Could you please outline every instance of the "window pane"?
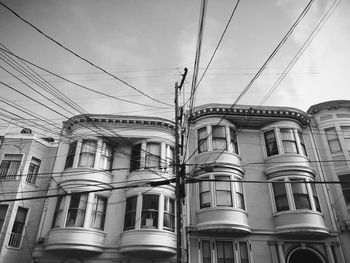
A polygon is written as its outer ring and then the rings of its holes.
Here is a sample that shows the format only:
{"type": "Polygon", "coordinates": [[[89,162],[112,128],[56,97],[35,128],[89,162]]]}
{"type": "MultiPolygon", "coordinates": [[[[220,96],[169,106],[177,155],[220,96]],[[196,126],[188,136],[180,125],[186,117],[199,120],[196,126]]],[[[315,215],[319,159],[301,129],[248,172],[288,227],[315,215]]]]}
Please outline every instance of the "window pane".
{"type": "Polygon", "coordinates": [[[66,197],[62,196],[59,196],[57,199],[55,211],[52,226],[52,228],[59,227],[60,227],[61,220],[64,207],[66,197]]]}
{"type": "Polygon", "coordinates": [[[110,171],[112,169],[113,157],[113,146],[110,145],[104,142],[102,144],[100,160],[99,164],[99,168],[110,171]]]}
{"type": "Polygon", "coordinates": [[[70,203],[68,211],[66,226],[69,227],[73,226],[76,227],[82,227],[84,223],[85,212],[87,203],[87,199],[88,195],[86,194],[75,194],[71,196],[71,198],[70,203]]]}
{"type": "Polygon", "coordinates": [[[223,126],[212,126],[212,138],[213,150],[225,150],[227,149],[226,134],[226,128],[223,126]]]}
{"type": "Polygon", "coordinates": [[[79,161],[79,166],[86,167],[93,167],[95,158],[97,142],[94,140],[83,140],[80,156],[79,161]]]}
{"type": "Polygon", "coordinates": [[[275,200],[276,208],[277,212],[282,211],[289,210],[289,206],[287,197],[286,192],[285,186],[283,182],[277,183],[279,182],[277,182],[272,183],[275,200]]]}
{"type": "Polygon", "coordinates": [[[202,262],[205,263],[211,263],[211,252],[210,241],[202,241],[202,262]]]}
{"type": "Polygon", "coordinates": [[[311,209],[311,205],[308,194],[307,188],[305,183],[299,181],[303,181],[304,180],[292,179],[291,182],[298,182],[296,183],[291,183],[292,190],[295,204],[296,209],[311,209]]]}
{"type": "Polygon", "coordinates": [[[160,167],[160,163],[161,147],[160,143],[147,143],[146,156],[146,162],[145,167],[148,168],[159,169],[160,167]]]}
{"type": "Polygon", "coordinates": [[[26,218],[28,210],[28,209],[22,207],[18,207],[17,213],[16,216],[12,229],[10,236],[8,245],[11,247],[19,247],[22,239],[22,236],[25,225],[26,218]]]}
{"type": "Polygon", "coordinates": [[[216,242],[217,254],[217,262],[228,263],[233,263],[234,261],[233,245],[232,242],[228,241],[218,241],[216,242]]]}
{"type": "Polygon", "coordinates": [[[164,197],[164,219],[163,224],[164,228],[174,231],[175,229],[175,200],[171,198],[167,197],[164,197]]]}
{"type": "Polygon", "coordinates": [[[35,184],[37,175],[38,173],[41,161],[38,159],[34,157],[32,157],[31,162],[29,166],[27,175],[26,180],[26,182],[33,184],[35,184]]]}
{"type": "Polygon", "coordinates": [[[275,155],[278,154],[278,151],[276,139],[274,130],[272,130],[264,133],[265,142],[267,154],[267,156],[275,155]]]}
{"type": "Polygon", "coordinates": [[[247,243],[245,242],[239,242],[240,253],[240,257],[241,263],[249,263],[249,259],[248,252],[247,243]]]}
{"type": "Polygon", "coordinates": [[[319,200],[317,194],[316,187],[314,183],[309,184],[311,185],[312,191],[313,196],[316,209],[316,211],[322,212],[321,211],[319,200]]]}
{"type": "Polygon", "coordinates": [[[141,222],[141,228],[158,228],[158,212],[159,196],[157,195],[143,195],[142,209],[141,222]]]}
{"type": "Polygon", "coordinates": [[[8,205],[0,205],[0,232],[1,234],[2,227],[5,220],[6,215],[8,207],[8,205]]]}
{"type": "MultiPolygon", "coordinates": [[[[210,207],[211,205],[210,187],[210,182],[206,181],[203,181],[199,183],[200,202],[200,208],[210,207]]],[[[202,178],[202,180],[205,180],[209,178],[207,176],[206,178],[202,178]]]]}
{"type": "Polygon", "coordinates": [[[77,145],[77,141],[70,143],[68,151],[65,165],[65,169],[69,168],[73,166],[74,159],[77,145]]]}
{"type": "Polygon", "coordinates": [[[342,150],[340,144],[337,133],[335,129],[336,128],[327,128],[329,129],[325,129],[325,132],[326,136],[329,146],[331,153],[340,152],[342,150]]]}
{"type": "Polygon", "coordinates": [[[293,129],[289,128],[282,128],[280,129],[282,142],[284,150],[284,153],[298,153],[297,145],[296,144],[296,140],[294,134],[293,129]]]}
{"type": "Polygon", "coordinates": [[[198,153],[203,152],[208,150],[207,141],[207,132],[206,127],[205,127],[198,129],[198,150],[200,152],[198,153]]]}
{"type": "Polygon", "coordinates": [[[137,144],[132,147],[131,153],[130,168],[130,172],[140,169],[141,150],[141,144],[137,144]]]}
{"type": "Polygon", "coordinates": [[[216,182],[215,180],[216,200],[216,205],[219,206],[232,206],[232,197],[231,186],[231,182],[229,182],[230,178],[230,176],[215,176],[216,182]],[[220,180],[223,180],[221,183],[220,180]]]}
{"type": "Polygon", "coordinates": [[[238,154],[238,150],[237,137],[236,131],[234,129],[230,129],[230,137],[231,141],[230,142],[232,146],[233,152],[238,154]]]}
{"type": "Polygon", "coordinates": [[[92,204],[91,223],[91,227],[97,229],[103,230],[104,228],[105,218],[106,214],[107,202],[107,198],[105,197],[95,195],[94,198],[93,204],[92,204]]]}
{"type": "Polygon", "coordinates": [[[134,229],[135,227],[136,214],[137,200],[137,196],[131,196],[133,197],[128,197],[126,201],[125,219],[124,222],[124,230],[130,229],[134,229]]]}
{"type": "Polygon", "coordinates": [[[301,146],[301,151],[302,151],[301,153],[305,156],[307,156],[307,152],[306,149],[305,144],[302,133],[299,131],[298,130],[298,134],[301,146]]]}
{"type": "Polygon", "coordinates": [[[342,182],[341,185],[342,190],[345,201],[347,205],[350,205],[350,183],[346,183],[350,181],[350,174],[346,174],[348,175],[339,175],[339,181],[342,182]]]}

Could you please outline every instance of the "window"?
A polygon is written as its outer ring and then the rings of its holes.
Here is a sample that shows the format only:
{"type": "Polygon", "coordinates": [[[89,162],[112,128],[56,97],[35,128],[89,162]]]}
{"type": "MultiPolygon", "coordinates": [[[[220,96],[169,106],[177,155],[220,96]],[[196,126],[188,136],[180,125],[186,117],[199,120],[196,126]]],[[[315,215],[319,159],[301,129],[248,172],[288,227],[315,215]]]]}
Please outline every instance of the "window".
{"type": "Polygon", "coordinates": [[[341,186],[342,190],[346,205],[349,206],[350,206],[350,182],[349,184],[350,178],[350,174],[345,174],[347,175],[340,175],[338,176],[340,183],[341,181],[341,186]]]}
{"type": "Polygon", "coordinates": [[[25,225],[28,209],[22,207],[18,207],[17,213],[16,216],[12,229],[10,236],[8,245],[11,247],[19,248],[21,243],[23,233],[25,225]]]}
{"type": "Polygon", "coordinates": [[[216,251],[217,258],[217,262],[220,263],[233,263],[234,261],[234,255],[233,246],[233,242],[229,241],[217,241],[216,243],[216,247],[217,253],[216,251]]]}
{"type": "Polygon", "coordinates": [[[9,205],[0,205],[0,234],[2,229],[6,216],[8,207],[8,206],[9,205]]]}
{"type": "Polygon", "coordinates": [[[94,167],[94,165],[96,150],[97,142],[94,140],[83,140],[82,144],[81,149],[79,160],[79,166],[82,167],[94,167]]]}
{"type": "Polygon", "coordinates": [[[35,184],[38,172],[40,167],[41,161],[38,159],[34,157],[32,157],[31,162],[29,166],[27,175],[26,180],[26,182],[33,184],[35,184]]]}
{"type": "Polygon", "coordinates": [[[65,196],[58,196],[56,206],[53,219],[52,228],[60,227],[61,222],[64,208],[65,202],[65,196]]]}
{"type": "Polygon", "coordinates": [[[161,144],[159,143],[154,143],[151,142],[147,143],[147,144],[145,160],[145,168],[158,169],[160,168],[161,150],[161,144]]]}
{"type": "Polygon", "coordinates": [[[141,161],[141,144],[137,144],[133,146],[131,150],[130,170],[130,172],[137,170],[141,168],[140,163],[141,165],[140,159],[141,161]]]}
{"type": "Polygon", "coordinates": [[[167,163],[168,171],[169,172],[175,173],[175,161],[174,163],[175,158],[174,147],[168,145],[167,163]]]}
{"type": "Polygon", "coordinates": [[[110,145],[104,142],[102,142],[101,154],[100,159],[99,168],[109,171],[113,170],[112,169],[113,159],[113,147],[110,145]]]}
{"type": "Polygon", "coordinates": [[[83,227],[85,215],[85,212],[87,204],[87,199],[88,195],[86,194],[75,194],[70,197],[70,201],[67,218],[66,225],[68,227],[83,227]]]}
{"type": "Polygon", "coordinates": [[[237,154],[238,154],[238,147],[237,138],[237,134],[236,130],[235,130],[231,128],[230,129],[230,142],[232,146],[233,152],[237,154]]]}
{"type": "Polygon", "coordinates": [[[225,126],[212,126],[212,140],[213,150],[227,150],[226,134],[226,130],[225,126]]]}
{"type": "Polygon", "coordinates": [[[210,178],[206,177],[205,177],[201,179],[204,180],[200,182],[199,185],[200,203],[200,208],[210,207],[211,205],[211,199],[210,182],[205,180],[210,178]]]}
{"type": "Polygon", "coordinates": [[[175,230],[175,197],[165,196],[161,194],[155,194],[147,193],[129,197],[126,200],[126,204],[124,226],[124,231],[132,229],[159,229],[174,232],[175,230]]]}
{"type": "Polygon", "coordinates": [[[280,182],[275,182],[272,184],[273,188],[274,195],[276,208],[277,212],[288,210],[289,210],[289,207],[287,195],[284,182],[282,181],[278,181],[280,182]]]}
{"type": "Polygon", "coordinates": [[[264,133],[265,142],[267,154],[267,156],[270,156],[278,154],[278,150],[276,138],[274,130],[272,130],[264,133]]]}
{"type": "Polygon", "coordinates": [[[215,186],[216,198],[216,202],[217,206],[232,206],[232,196],[231,183],[229,182],[230,178],[230,176],[226,176],[220,175],[219,176],[215,176],[215,186]]]}
{"type": "Polygon", "coordinates": [[[22,156],[23,155],[17,154],[6,154],[5,153],[4,158],[0,165],[0,180],[15,180],[19,170],[21,162],[22,156]]]}
{"type": "Polygon", "coordinates": [[[245,207],[243,191],[243,187],[242,182],[236,182],[234,183],[235,185],[236,193],[237,207],[243,209],[244,211],[245,207]]]}
{"type": "Polygon", "coordinates": [[[303,209],[312,210],[320,212],[321,211],[319,202],[315,186],[310,179],[296,178],[291,178],[287,177],[283,180],[279,180],[273,181],[272,186],[275,204],[276,212],[279,212],[289,210],[296,210],[303,209]]]}
{"type": "Polygon", "coordinates": [[[199,153],[203,152],[208,151],[208,144],[207,139],[208,141],[207,134],[207,128],[205,127],[198,129],[198,149],[199,153]]]}
{"type": "Polygon", "coordinates": [[[345,146],[346,150],[350,151],[350,126],[341,126],[341,129],[345,144],[345,146]]]}
{"type": "Polygon", "coordinates": [[[124,230],[133,229],[135,228],[136,213],[137,203],[137,196],[131,196],[133,197],[128,197],[126,201],[125,219],[124,222],[124,230]]]}
{"type": "Polygon", "coordinates": [[[163,228],[171,231],[175,231],[175,201],[174,199],[169,197],[165,197],[164,200],[164,213],[163,228]]]}
{"type": "Polygon", "coordinates": [[[342,151],[342,150],[336,131],[334,127],[332,128],[325,129],[325,132],[327,140],[329,145],[330,151],[332,153],[336,153],[342,151]]]}
{"type": "Polygon", "coordinates": [[[142,205],[141,224],[141,228],[158,228],[158,214],[159,196],[157,195],[145,194],[142,199],[142,205]]]}
{"type": "Polygon", "coordinates": [[[280,130],[282,143],[283,147],[284,153],[298,153],[298,150],[296,140],[293,129],[289,128],[281,128],[280,130]]]}
{"type": "Polygon", "coordinates": [[[200,178],[199,186],[199,205],[200,209],[211,207],[234,207],[242,209],[245,209],[242,182],[230,182],[236,180],[242,180],[234,176],[218,174],[212,174],[209,176],[200,178]]]}
{"type": "Polygon", "coordinates": [[[235,263],[238,259],[238,263],[250,263],[250,257],[248,249],[249,247],[247,242],[240,241],[238,242],[227,240],[201,240],[201,253],[202,263],[235,263]],[[239,257],[237,259],[236,255],[239,257]]]}
{"type": "Polygon", "coordinates": [[[104,230],[104,226],[106,214],[107,203],[107,199],[108,198],[96,195],[95,194],[93,204],[92,204],[91,223],[91,227],[97,229],[104,230]]]}
{"type": "Polygon", "coordinates": [[[299,154],[307,156],[306,148],[302,133],[302,132],[295,128],[275,128],[264,132],[264,136],[265,146],[267,157],[279,154],[299,154]]]}
{"type": "Polygon", "coordinates": [[[293,196],[296,210],[297,209],[311,209],[311,205],[308,193],[307,187],[304,181],[305,180],[294,179],[289,180],[292,182],[291,185],[293,196]]]}
{"type": "Polygon", "coordinates": [[[65,165],[65,169],[69,168],[73,166],[74,159],[77,145],[77,141],[73,141],[75,142],[70,143],[68,151],[65,165]]]}

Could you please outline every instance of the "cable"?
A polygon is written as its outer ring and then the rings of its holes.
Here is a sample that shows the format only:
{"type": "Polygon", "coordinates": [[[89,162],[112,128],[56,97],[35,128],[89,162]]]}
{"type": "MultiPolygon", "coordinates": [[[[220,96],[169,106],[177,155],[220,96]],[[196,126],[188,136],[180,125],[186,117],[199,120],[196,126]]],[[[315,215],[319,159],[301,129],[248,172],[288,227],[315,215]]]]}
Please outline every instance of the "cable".
{"type": "MultiPolygon", "coordinates": [[[[314,0],[310,0],[307,5],[288,31],[270,55],[252,79],[240,94],[238,97],[230,107],[231,110],[245,94],[251,87],[254,82],[259,76],[264,69],[265,69],[267,65],[277,53],[284,43],[285,43],[296,27],[305,16],[309,10],[314,0]]],[[[218,126],[223,120],[227,115],[228,114],[224,114],[219,121],[215,126],[218,126]]],[[[190,155],[185,162],[186,162],[197,152],[199,145],[194,152],[190,155]]],[[[211,133],[207,135],[207,138],[214,132],[212,131],[211,133]]]]}
{"type": "Polygon", "coordinates": [[[50,40],[55,43],[62,48],[80,59],[84,61],[92,66],[108,75],[124,84],[129,87],[148,98],[161,104],[169,106],[173,106],[171,104],[165,103],[150,96],[135,87],[123,80],[112,74],[106,70],[83,57],[78,54],[65,46],[45,33],[37,27],[25,19],[23,18],[17,13],[6,5],[4,3],[0,2],[0,4],[12,13],[22,21],[50,40]]]}
{"type": "Polygon", "coordinates": [[[0,47],[0,50],[5,52],[35,67],[48,73],[69,83],[79,87],[83,89],[88,90],[95,93],[111,98],[121,101],[137,105],[154,108],[159,109],[164,109],[164,107],[162,108],[150,105],[139,103],[132,101],[124,99],[111,95],[107,94],[103,92],[92,89],[85,86],[77,83],[61,76],[53,72],[48,70],[29,61],[13,53],[12,52],[0,47]]]}

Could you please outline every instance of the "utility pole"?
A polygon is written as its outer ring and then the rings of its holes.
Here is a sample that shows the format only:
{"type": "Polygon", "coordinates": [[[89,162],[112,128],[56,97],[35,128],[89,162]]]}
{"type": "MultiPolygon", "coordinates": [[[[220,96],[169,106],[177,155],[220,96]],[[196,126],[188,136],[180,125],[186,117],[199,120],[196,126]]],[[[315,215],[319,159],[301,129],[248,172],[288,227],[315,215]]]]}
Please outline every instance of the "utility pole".
{"type": "Polygon", "coordinates": [[[175,165],[176,187],[176,218],[177,240],[177,253],[176,257],[177,263],[182,263],[182,237],[181,233],[182,229],[182,205],[184,194],[183,190],[184,178],[183,179],[184,171],[183,172],[184,166],[180,164],[180,155],[179,134],[179,130],[180,122],[182,118],[182,110],[179,110],[178,101],[178,96],[183,84],[188,71],[186,67],[184,70],[184,74],[182,74],[182,79],[180,85],[176,82],[175,85],[175,165]]]}

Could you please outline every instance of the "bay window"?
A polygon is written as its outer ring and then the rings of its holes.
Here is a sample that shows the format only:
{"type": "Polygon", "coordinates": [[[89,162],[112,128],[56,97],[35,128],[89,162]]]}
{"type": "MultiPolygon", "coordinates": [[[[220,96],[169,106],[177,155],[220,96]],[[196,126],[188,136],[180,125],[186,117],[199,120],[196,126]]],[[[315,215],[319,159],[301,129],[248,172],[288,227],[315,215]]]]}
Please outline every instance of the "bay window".
{"type": "Polygon", "coordinates": [[[126,200],[126,204],[124,224],[124,231],[132,229],[152,229],[165,230],[173,232],[175,231],[175,199],[171,197],[160,194],[144,193],[146,194],[142,194],[129,197],[126,200]]]}
{"type": "Polygon", "coordinates": [[[199,208],[202,209],[210,207],[232,207],[239,208],[244,210],[245,208],[242,182],[234,182],[232,181],[242,180],[237,177],[232,175],[214,174],[205,177],[201,177],[198,184],[199,192],[199,208]]]}
{"type": "Polygon", "coordinates": [[[97,141],[93,140],[83,140],[81,148],[81,150],[79,158],[79,165],[77,166],[84,167],[94,167],[95,155],[96,155],[97,141]]]}
{"type": "Polygon", "coordinates": [[[301,209],[308,210],[312,210],[320,212],[320,206],[317,194],[315,184],[309,179],[303,178],[289,177],[285,177],[287,178],[272,181],[272,188],[274,199],[274,203],[276,212],[279,212],[289,210],[297,210],[301,209]]]}
{"type": "Polygon", "coordinates": [[[249,247],[247,242],[242,241],[222,240],[218,240],[213,239],[209,240],[201,240],[200,244],[201,248],[200,247],[201,253],[201,263],[236,263],[234,262],[243,263],[249,263],[251,259],[250,258],[249,247]]]}
{"type": "Polygon", "coordinates": [[[197,131],[197,135],[198,153],[209,151],[227,151],[238,154],[237,134],[234,128],[222,125],[211,125],[213,126],[199,128],[197,131]],[[208,134],[207,130],[208,128],[211,132],[208,134]]]}
{"type": "Polygon", "coordinates": [[[308,156],[307,155],[305,144],[303,137],[302,132],[294,128],[280,128],[276,127],[276,128],[263,132],[263,136],[266,152],[267,157],[280,154],[300,154],[304,156],[308,156]]]}

